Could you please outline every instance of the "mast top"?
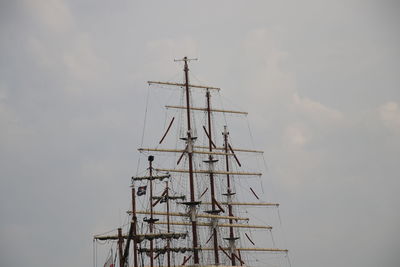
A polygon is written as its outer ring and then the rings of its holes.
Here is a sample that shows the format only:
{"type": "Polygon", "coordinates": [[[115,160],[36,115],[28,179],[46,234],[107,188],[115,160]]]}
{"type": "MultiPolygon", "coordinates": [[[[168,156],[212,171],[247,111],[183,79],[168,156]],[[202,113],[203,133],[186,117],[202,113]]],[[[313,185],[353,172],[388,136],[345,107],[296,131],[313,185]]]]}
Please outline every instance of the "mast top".
{"type": "Polygon", "coordinates": [[[174,62],[184,61],[186,63],[190,61],[196,61],[199,59],[197,58],[187,58],[186,56],[182,59],[174,59],[174,62]]]}
{"type": "Polygon", "coordinates": [[[187,58],[186,56],[182,59],[178,59],[178,60],[176,59],[174,60],[175,62],[184,61],[184,70],[186,73],[189,69],[188,66],[188,62],[191,61],[196,61],[199,59],[195,58],[187,58]]]}

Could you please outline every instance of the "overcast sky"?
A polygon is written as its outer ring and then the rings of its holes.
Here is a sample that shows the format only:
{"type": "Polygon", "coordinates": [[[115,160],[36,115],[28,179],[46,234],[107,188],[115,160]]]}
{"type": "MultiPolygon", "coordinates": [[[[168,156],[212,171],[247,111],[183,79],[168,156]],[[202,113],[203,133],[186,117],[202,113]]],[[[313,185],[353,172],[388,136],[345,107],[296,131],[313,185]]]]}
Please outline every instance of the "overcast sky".
{"type": "Polygon", "coordinates": [[[223,88],[222,94],[233,103],[250,112],[249,119],[258,148],[263,149],[269,169],[266,178],[274,189],[274,200],[280,202],[286,246],[289,250],[293,267],[325,266],[373,267],[378,266],[396,267],[400,265],[400,216],[399,212],[400,194],[399,156],[400,152],[400,4],[395,1],[107,1],[25,0],[27,1],[0,1],[0,265],[5,267],[36,266],[92,266],[92,235],[113,228],[123,221],[129,201],[129,177],[136,172],[137,148],[140,143],[147,90],[146,80],[180,80],[182,67],[172,60],[186,56],[200,58],[191,68],[199,81],[223,88]]]}

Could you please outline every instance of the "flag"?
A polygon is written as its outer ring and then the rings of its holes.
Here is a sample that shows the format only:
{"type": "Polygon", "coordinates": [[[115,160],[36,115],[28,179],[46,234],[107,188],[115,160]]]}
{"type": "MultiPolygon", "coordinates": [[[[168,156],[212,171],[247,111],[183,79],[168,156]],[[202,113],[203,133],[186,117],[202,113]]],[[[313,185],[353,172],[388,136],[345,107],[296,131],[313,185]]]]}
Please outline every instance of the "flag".
{"type": "Polygon", "coordinates": [[[112,253],[113,254],[111,250],[111,254],[107,260],[104,265],[104,267],[114,267],[113,261],[113,257],[112,253]]]}
{"type": "Polygon", "coordinates": [[[147,186],[140,186],[142,187],[138,187],[137,194],[137,196],[141,196],[146,194],[146,192],[147,186]]]}

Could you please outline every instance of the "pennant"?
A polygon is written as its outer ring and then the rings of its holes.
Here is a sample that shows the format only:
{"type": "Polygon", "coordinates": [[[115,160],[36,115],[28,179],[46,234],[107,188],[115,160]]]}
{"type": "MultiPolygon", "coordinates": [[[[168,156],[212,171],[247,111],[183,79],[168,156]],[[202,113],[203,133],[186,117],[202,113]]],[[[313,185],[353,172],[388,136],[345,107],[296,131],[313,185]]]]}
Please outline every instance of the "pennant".
{"type": "Polygon", "coordinates": [[[141,196],[146,194],[146,192],[147,186],[140,186],[142,187],[138,187],[137,194],[137,196],[141,196]]]}

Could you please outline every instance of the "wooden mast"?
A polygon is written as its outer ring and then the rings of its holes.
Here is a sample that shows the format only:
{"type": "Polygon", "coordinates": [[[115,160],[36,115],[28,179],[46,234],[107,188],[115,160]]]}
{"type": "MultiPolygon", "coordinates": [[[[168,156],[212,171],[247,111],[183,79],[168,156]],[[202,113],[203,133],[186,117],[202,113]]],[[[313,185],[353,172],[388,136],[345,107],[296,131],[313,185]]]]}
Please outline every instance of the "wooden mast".
{"type": "MultiPolygon", "coordinates": [[[[214,163],[218,160],[214,160],[213,156],[210,153],[208,160],[209,161],[204,161],[209,164],[209,171],[210,169],[209,176],[210,177],[211,205],[212,209],[211,212],[216,212],[215,202],[215,200],[214,173],[213,175],[214,163]]],[[[208,125],[208,134],[207,134],[209,142],[209,151],[212,152],[213,148],[211,122],[210,93],[208,89],[206,92],[207,105],[208,125]]],[[[216,227],[213,227],[212,233],[213,237],[214,258],[216,266],[217,265],[219,265],[218,241],[217,231],[216,227]]],[[[218,219],[211,219],[212,221],[216,221],[218,219]]],[[[218,212],[220,211],[219,209],[218,212]]]]}
{"type": "MultiPolygon", "coordinates": [[[[226,192],[228,207],[228,214],[229,216],[233,216],[233,212],[232,207],[233,206],[229,204],[232,202],[232,197],[235,193],[232,192],[230,180],[230,176],[231,175],[227,174],[227,194],[226,192]]],[[[234,251],[234,245],[235,239],[234,235],[233,226],[229,227],[229,238],[226,238],[229,240],[231,256],[231,264],[235,267],[236,263],[234,251]]],[[[227,130],[227,126],[224,126],[224,130],[223,134],[224,138],[224,145],[225,151],[227,154],[228,148],[228,137],[229,133],[227,130]]],[[[225,156],[226,166],[226,171],[229,172],[229,159],[228,155],[225,156]]],[[[231,219],[230,218],[229,223],[229,224],[233,224],[233,220],[231,219]]]]}
{"type": "Polygon", "coordinates": [[[120,266],[122,267],[124,266],[123,247],[123,243],[122,228],[118,228],[118,244],[119,260],[120,266]]]}
{"type": "Polygon", "coordinates": [[[190,208],[192,216],[191,215],[192,231],[192,241],[194,260],[194,264],[199,264],[198,245],[197,228],[197,224],[195,212],[196,208],[195,191],[194,185],[193,164],[193,143],[194,137],[193,139],[192,133],[190,113],[190,98],[189,79],[188,74],[189,70],[188,65],[188,57],[183,58],[184,63],[185,85],[186,99],[187,121],[187,148],[189,169],[190,189],[190,208]]]}
{"type": "MultiPolygon", "coordinates": [[[[168,181],[166,181],[166,201],[167,219],[167,233],[170,233],[170,220],[169,211],[170,213],[169,206],[169,192],[168,181]]],[[[167,266],[169,267],[171,266],[171,262],[170,247],[170,239],[167,239],[167,266]]]]}
{"type": "Polygon", "coordinates": [[[133,230],[134,237],[133,240],[133,248],[134,256],[133,254],[134,260],[134,267],[138,267],[137,250],[137,225],[136,206],[136,202],[135,189],[133,181],[132,182],[132,212],[133,230]]]}
{"type": "MultiPolygon", "coordinates": [[[[150,258],[150,267],[157,265],[154,261],[161,254],[167,253],[167,266],[171,267],[171,263],[174,253],[194,253],[188,257],[185,256],[182,265],[188,264],[192,267],[211,267],[215,266],[202,264],[211,264],[212,259],[201,259],[201,265],[199,255],[202,250],[214,254],[214,264],[218,266],[228,260],[219,257],[222,252],[227,256],[231,263],[229,267],[245,264],[242,259],[239,251],[282,252],[287,253],[287,250],[271,248],[242,248],[236,243],[240,236],[235,236],[236,228],[250,228],[271,230],[272,226],[264,225],[250,225],[238,223],[240,219],[248,222],[249,218],[234,217],[233,206],[280,206],[276,203],[259,203],[233,202],[234,197],[233,176],[260,176],[262,173],[232,171],[232,164],[230,156],[234,156],[240,167],[241,165],[234,152],[263,153],[262,151],[246,149],[232,148],[228,141],[229,133],[225,125],[223,134],[224,145],[217,148],[212,139],[212,112],[229,113],[247,115],[247,112],[218,109],[212,109],[210,90],[219,91],[219,88],[189,84],[189,73],[188,62],[193,59],[184,58],[178,61],[184,61],[184,83],[156,82],[147,82],[151,84],[180,86],[184,91],[185,105],[177,106],[165,106],[170,108],[186,110],[187,122],[187,131],[183,139],[186,143],[186,149],[139,148],[139,151],[153,151],[158,152],[181,153],[180,160],[187,152],[188,162],[188,169],[159,169],[152,166],[154,156],[148,156],[149,166],[149,176],[132,178],[132,211],[128,212],[132,214],[130,229],[128,234],[122,234],[122,229],[118,227],[118,235],[108,236],[95,236],[95,239],[104,240],[118,240],[120,267],[126,267],[130,241],[133,241],[134,259],[133,267],[144,266],[143,256],[139,265],[139,253],[146,253],[150,258]],[[161,196],[153,196],[153,179],[163,180],[170,177],[169,172],[188,173],[189,177],[190,200],[186,202],[186,196],[170,196],[168,181],[165,190],[161,196]],[[191,117],[195,111],[207,112],[207,128],[203,126],[209,141],[206,146],[195,146],[194,123],[191,117]],[[149,180],[150,210],[136,210],[135,188],[133,182],[133,181],[149,180]],[[196,173],[203,174],[202,177],[209,178],[211,201],[199,202],[195,180],[196,173]],[[189,233],[174,233],[171,229],[171,225],[191,226],[192,238],[192,244],[188,244],[187,247],[174,247],[172,239],[186,238],[189,233]],[[196,88],[206,89],[206,107],[195,107],[191,101],[191,92],[196,88]],[[227,191],[222,193],[226,198],[224,202],[217,201],[216,196],[218,189],[214,184],[219,176],[226,175],[227,181],[227,191]],[[208,247],[202,247],[196,227],[209,227],[212,233],[205,245],[213,238],[213,245],[208,247]],[[183,199],[177,203],[187,205],[186,213],[171,212],[169,199],[183,199]],[[137,217],[142,214],[150,214],[143,220],[148,223],[149,232],[143,233],[137,228],[137,217]],[[204,162],[208,164],[208,168],[200,169],[195,167],[194,154],[203,154],[208,156],[204,162]],[[229,228],[229,236],[222,238],[229,242],[229,246],[222,246],[218,240],[219,227],[229,228]],[[215,170],[215,164],[218,160],[218,156],[225,156],[226,170],[215,170]],[[211,210],[205,212],[209,214],[197,213],[198,205],[211,205],[211,210]],[[159,212],[154,208],[161,200],[166,202],[166,212],[159,212]],[[166,247],[162,248],[155,246],[155,239],[166,239],[166,247]],[[155,229],[156,224],[161,225],[167,225],[167,233],[160,233],[155,229]],[[188,216],[191,220],[183,221],[169,220],[174,216],[188,216]],[[220,216],[220,212],[225,213],[223,205],[227,205],[228,216],[220,216]],[[168,174],[160,176],[154,175],[154,172],[164,171],[168,174]],[[139,243],[144,240],[150,240],[144,243],[150,247],[142,248],[139,243]],[[159,216],[166,216],[166,222],[155,219],[159,216]],[[218,220],[229,220],[229,223],[220,224],[218,220]],[[128,239],[123,254],[124,239],[128,239]],[[192,264],[187,263],[193,255],[192,264]],[[153,198],[159,200],[153,203],[153,198]]],[[[174,120],[173,118],[159,143],[162,143],[174,120]]],[[[206,193],[207,188],[200,197],[206,193]]]]}
{"type": "MultiPolygon", "coordinates": [[[[124,267],[128,265],[128,259],[129,253],[130,243],[133,239],[134,249],[134,267],[137,267],[137,257],[136,259],[137,253],[137,242],[136,237],[137,239],[136,220],[136,212],[135,191],[134,186],[132,183],[132,217],[126,243],[125,248],[122,259],[123,264],[122,267],[124,267]]],[[[124,236],[120,237],[120,233],[118,237],[120,239],[124,238],[124,236]]]]}
{"type": "MultiPolygon", "coordinates": [[[[152,170],[153,172],[152,166],[152,162],[154,159],[153,155],[148,157],[149,164],[149,168],[150,184],[150,222],[149,220],[150,234],[154,233],[153,232],[153,223],[154,225],[153,210],[152,200],[153,194],[153,189],[152,182],[153,184],[152,174],[153,176],[152,170]]],[[[153,258],[154,243],[152,239],[150,241],[150,256],[149,254],[150,260],[150,266],[153,267],[154,267],[154,256],[153,258]]]]}

